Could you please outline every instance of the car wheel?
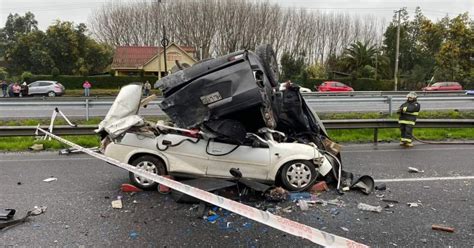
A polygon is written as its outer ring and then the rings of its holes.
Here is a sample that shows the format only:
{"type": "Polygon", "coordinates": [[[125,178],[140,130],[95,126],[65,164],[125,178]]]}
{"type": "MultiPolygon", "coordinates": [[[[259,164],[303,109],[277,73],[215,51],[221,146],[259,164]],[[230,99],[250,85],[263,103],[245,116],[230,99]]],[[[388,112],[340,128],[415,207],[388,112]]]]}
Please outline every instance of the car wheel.
{"type": "Polygon", "coordinates": [[[263,66],[266,74],[270,81],[270,82],[274,87],[278,85],[279,77],[278,63],[277,60],[276,55],[272,47],[268,44],[264,44],[257,47],[255,51],[256,53],[262,61],[263,66]]]}
{"type": "MultiPolygon", "coordinates": [[[[153,156],[148,155],[144,155],[135,159],[130,163],[131,165],[148,172],[151,172],[158,175],[166,175],[166,169],[164,163],[159,159],[153,156]]],[[[131,172],[129,172],[129,178],[131,183],[136,186],[142,189],[147,190],[156,189],[158,184],[158,183],[142,177],[138,176],[131,172]]]]}
{"type": "Polygon", "coordinates": [[[281,173],[281,182],[285,188],[291,191],[301,191],[306,189],[310,187],[312,183],[317,176],[317,172],[314,165],[311,162],[302,160],[293,160],[283,165],[281,173]]]}
{"type": "Polygon", "coordinates": [[[57,94],[53,91],[51,91],[46,94],[50,97],[55,97],[56,95],[57,94]]]}

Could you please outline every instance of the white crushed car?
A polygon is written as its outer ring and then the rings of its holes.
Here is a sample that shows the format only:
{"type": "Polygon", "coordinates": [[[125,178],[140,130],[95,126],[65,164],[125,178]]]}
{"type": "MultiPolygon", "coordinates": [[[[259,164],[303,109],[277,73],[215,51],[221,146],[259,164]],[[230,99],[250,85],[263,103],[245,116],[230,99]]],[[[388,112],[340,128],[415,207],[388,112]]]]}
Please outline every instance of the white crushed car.
{"type": "MultiPolygon", "coordinates": [[[[146,104],[149,99],[140,100],[142,84],[133,84],[123,87],[105,118],[100,124],[97,131],[102,137],[101,150],[105,155],[156,174],[192,177],[232,178],[230,168],[238,169],[245,178],[257,180],[261,182],[280,185],[291,191],[300,191],[309,188],[318,180],[338,179],[338,189],[341,182],[342,165],[340,159],[339,146],[330,140],[321,121],[305,102],[297,87],[288,86],[285,91],[279,91],[278,74],[275,55],[269,46],[260,46],[255,53],[248,51],[240,51],[217,58],[201,62],[193,66],[164,77],[154,85],[163,92],[163,100],[158,104],[171,120],[168,124],[162,121],[155,123],[148,122],[138,115],[139,107],[146,104]]],[[[133,184],[144,189],[155,189],[157,183],[130,173],[130,179],[133,184]]]]}

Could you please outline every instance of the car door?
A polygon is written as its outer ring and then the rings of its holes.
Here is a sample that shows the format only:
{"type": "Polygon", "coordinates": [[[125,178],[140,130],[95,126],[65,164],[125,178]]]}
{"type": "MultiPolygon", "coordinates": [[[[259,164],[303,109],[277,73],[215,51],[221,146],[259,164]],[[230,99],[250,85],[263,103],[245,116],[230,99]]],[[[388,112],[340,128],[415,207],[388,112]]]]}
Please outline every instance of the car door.
{"type": "Polygon", "coordinates": [[[51,82],[40,82],[38,89],[40,95],[41,94],[47,94],[50,90],[51,92],[50,87],[52,84],[51,82]]]}
{"type": "Polygon", "coordinates": [[[247,145],[237,145],[218,142],[211,140],[206,148],[206,152],[209,156],[207,174],[208,176],[225,177],[230,177],[230,168],[238,168],[242,173],[243,177],[251,178],[255,179],[266,180],[270,167],[270,148],[266,147],[254,147],[247,145]]]}
{"type": "Polygon", "coordinates": [[[39,86],[40,82],[34,82],[28,85],[28,95],[29,95],[39,94],[39,86]]]}

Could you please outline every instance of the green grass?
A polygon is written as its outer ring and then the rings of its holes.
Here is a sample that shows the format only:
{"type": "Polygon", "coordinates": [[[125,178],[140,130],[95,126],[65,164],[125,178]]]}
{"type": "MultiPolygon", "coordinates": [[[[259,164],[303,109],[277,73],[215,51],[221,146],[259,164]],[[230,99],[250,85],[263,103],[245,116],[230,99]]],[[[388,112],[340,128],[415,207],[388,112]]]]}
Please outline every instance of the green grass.
{"type": "MultiPolygon", "coordinates": [[[[325,120],[348,119],[397,119],[399,115],[395,114],[395,113],[391,116],[386,113],[373,112],[361,113],[352,113],[322,113],[318,114],[321,119],[325,120]]],[[[474,111],[456,111],[452,110],[446,111],[423,111],[423,109],[417,119],[474,119],[474,111]]]]}
{"type": "MultiPolygon", "coordinates": [[[[38,124],[45,125],[49,125],[50,123],[50,119],[19,119],[17,120],[0,120],[0,126],[35,126],[38,124]]],[[[70,120],[77,124],[82,125],[95,125],[99,123],[102,119],[103,118],[93,117],[95,118],[90,118],[89,121],[84,120],[86,119],[70,120]]],[[[59,117],[57,117],[54,124],[57,125],[67,125],[67,123],[63,118],[59,117]]]]}
{"type": "MultiPolygon", "coordinates": [[[[47,150],[56,150],[65,148],[69,147],[55,140],[40,140],[33,137],[0,137],[0,150],[5,151],[22,151],[26,150],[34,144],[43,144],[46,151],[47,150]]],[[[94,147],[99,146],[100,141],[99,136],[91,135],[87,135],[83,136],[64,136],[64,138],[72,142],[85,147],[94,147]]]]}
{"type": "MultiPolygon", "coordinates": [[[[474,128],[450,128],[446,129],[424,128],[414,128],[414,136],[422,140],[449,140],[453,139],[460,140],[474,140],[474,128]]],[[[335,141],[341,143],[365,143],[374,141],[373,140],[374,129],[344,129],[342,130],[328,130],[329,137],[335,141]]],[[[398,141],[400,137],[400,131],[397,129],[379,129],[378,138],[379,142],[389,142],[398,141]]]]}

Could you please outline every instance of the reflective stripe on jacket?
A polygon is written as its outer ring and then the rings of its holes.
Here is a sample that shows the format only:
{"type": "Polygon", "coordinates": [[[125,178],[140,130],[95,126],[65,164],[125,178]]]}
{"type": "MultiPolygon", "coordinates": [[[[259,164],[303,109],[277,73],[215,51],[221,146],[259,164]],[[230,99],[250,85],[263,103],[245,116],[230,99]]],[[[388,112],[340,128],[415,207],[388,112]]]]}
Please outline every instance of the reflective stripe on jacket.
{"type": "Polygon", "coordinates": [[[399,120],[399,124],[415,125],[417,117],[419,113],[420,109],[420,105],[417,101],[413,101],[411,102],[407,101],[401,105],[399,110],[400,114],[399,120]]]}

